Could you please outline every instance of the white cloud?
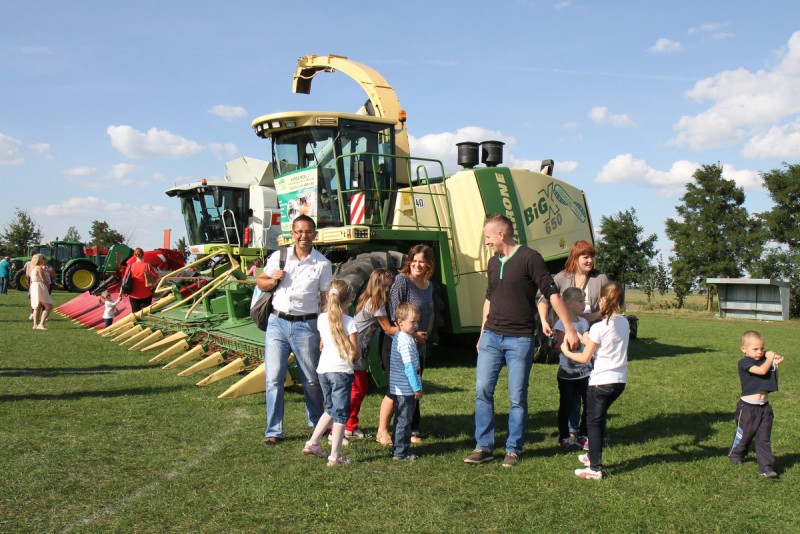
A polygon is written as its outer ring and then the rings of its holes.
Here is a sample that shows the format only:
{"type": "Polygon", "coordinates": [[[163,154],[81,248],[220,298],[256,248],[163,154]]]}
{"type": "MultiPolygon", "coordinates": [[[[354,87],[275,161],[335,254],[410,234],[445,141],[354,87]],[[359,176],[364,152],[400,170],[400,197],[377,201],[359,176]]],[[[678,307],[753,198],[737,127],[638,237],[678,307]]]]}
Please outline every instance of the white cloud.
{"type": "Polygon", "coordinates": [[[9,166],[14,165],[19,165],[24,163],[24,159],[19,152],[20,141],[4,134],[0,133],[0,165],[5,165],[9,166]]]}
{"type": "Polygon", "coordinates": [[[134,181],[125,177],[136,169],[136,166],[128,163],[120,163],[112,166],[110,173],[111,177],[120,185],[130,185],[134,181]]]}
{"type": "Polygon", "coordinates": [[[577,129],[579,126],[577,122],[571,121],[572,122],[568,122],[563,125],[562,124],[562,129],[568,131],[577,129]]]}
{"type": "Polygon", "coordinates": [[[204,150],[203,146],[194,141],[182,137],[165,130],[161,130],[154,128],[149,129],[145,134],[127,125],[117,126],[113,125],[106,128],[111,140],[112,146],[125,155],[132,158],[159,157],[183,157],[196,154],[204,150]]]}
{"type": "Polygon", "coordinates": [[[742,149],[742,155],[747,158],[776,158],[793,159],[800,158],[800,118],[791,123],[784,125],[778,125],[772,126],[769,130],[755,135],[746,143],[742,149]]]}
{"type": "Polygon", "coordinates": [[[590,110],[590,111],[587,115],[591,120],[599,124],[609,124],[620,128],[636,126],[635,122],[631,120],[627,114],[615,114],[609,113],[608,107],[604,106],[596,106],[590,110]]]}
{"type": "Polygon", "coordinates": [[[80,167],[76,167],[62,171],[62,173],[66,175],[75,177],[86,176],[92,174],[96,172],[96,168],[90,167],[82,166],[80,167]]]}
{"type": "Polygon", "coordinates": [[[50,152],[50,145],[46,143],[38,143],[30,145],[30,148],[36,152],[44,156],[49,160],[53,160],[54,158],[50,152]]]}
{"type": "Polygon", "coordinates": [[[647,50],[653,53],[669,53],[678,52],[682,50],[682,45],[679,41],[675,41],[665,38],[660,38],[647,50]]]}
{"type": "Polygon", "coordinates": [[[68,219],[72,218],[91,217],[106,220],[111,226],[128,224],[135,227],[143,221],[151,221],[161,219],[172,219],[179,218],[179,212],[164,206],[146,204],[142,205],[127,204],[115,201],[106,201],[94,196],[74,197],[57,204],[53,204],[31,210],[37,215],[68,219]]]}
{"type": "Polygon", "coordinates": [[[236,119],[246,117],[248,114],[245,108],[240,106],[224,105],[213,105],[208,111],[208,113],[219,117],[227,121],[232,121],[236,119]]]}
{"type": "Polygon", "coordinates": [[[571,3],[570,0],[558,0],[553,4],[553,8],[557,10],[565,9],[565,8],[569,7],[571,3]]]}
{"type": "Polygon", "coordinates": [[[688,30],[688,34],[692,35],[695,34],[708,34],[713,39],[720,40],[732,37],[734,34],[722,30],[729,25],[729,21],[723,23],[706,23],[699,26],[693,27],[688,30]]]}
{"type": "Polygon", "coordinates": [[[212,142],[207,145],[210,151],[216,156],[230,156],[236,154],[239,150],[235,144],[231,143],[216,143],[212,142]]]}
{"type": "MultiPolygon", "coordinates": [[[[596,177],[596,182],[608,184],[631,183],[655,189],[656,194],[660,196],[672,196],[683,192],[685,184],[691,181],[694,173],[702,165],[686,160],[681,160],[674,162],[668,171],[661,171],[653,168],[644,160],[634,158],[632,154],[622,154],[608,161],[596,177]]],[[[723,164],[723,178],[735,181],[737,185],[746,189],[757,189],[761,187],[761,179],[758,171],[745,169],[739,170],[730,164],[723,164]]]]}
{"type": "Polygon", "coordinates": [[[749,71],[743,68],[722,72],[697,82],[693,88],[686,92],[686,96],[699,102],[712,101],[711,107],[695,116],[683,116],[674,127],[678,135],[668,144],[689,147],[696,150],[706,150],[737,143],[752,137],[742,154],[747,157],[761,157],[770,152],[763,147],[763,140],[770,135],[783,140],[794,137],[792,125],[783,128],[775,126],[780,120],[800,113],[800,32],[796,32],[790,37],[786,50],[782,54],[779,62],[770,70],[749,71]]]}

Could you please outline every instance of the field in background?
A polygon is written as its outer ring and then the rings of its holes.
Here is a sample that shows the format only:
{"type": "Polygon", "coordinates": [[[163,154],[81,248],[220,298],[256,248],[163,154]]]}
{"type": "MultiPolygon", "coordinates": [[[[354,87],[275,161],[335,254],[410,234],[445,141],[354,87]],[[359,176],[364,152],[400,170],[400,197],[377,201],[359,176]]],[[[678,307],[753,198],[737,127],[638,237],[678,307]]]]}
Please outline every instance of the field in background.
{"type": "MultiPolygon", "coordinates": [[[[518,467],[504,470],[498,462],[470,467],[461,461],[473,448],[474,348],[438,347],[424,377],[425,396],[422,404],[424,443],[415,449],[423,458],[415,463],[391,462],[388,451],[371,440],[352,443],[347,452],[356,463],[328,470],[323,460],[304,456],[300,449],[311,432],[304,424],[302,394],[287,393],[285,428],[288,440],[273,449],[263,446],[264,408],[261,394],[223,402],[215,398],[234,381],[230,380],[201,389],[194,386],[205,374],[182,378],[147,363],[148,355],[128,351],[55,315],[46,332],[30,330],[24,294],[15,291],[0,297],[0,457],[5,482],[0,489],[0,532],[307,532],[311,531],[416,532],[508,532],[536,530],[590,532],[794,532],[800,522],[800,419],[800,382],[795,354],[800,342],[800,324],[720,320],[706,314],[639,311],[639,339],[631,343],[629,386],[612,409],[605,460],[609,476],[601,482],[575,479],[576,455],[556,447],[555,424],[558,397],[554,366],[533,366],[526,450],[518,467]],[[739,388],[736,368],[740,332],[753,328],[763,331],[769,348],[787,356],[780,377],[781,391],[771,397],[776,416],[772,442],[782,480],[774,483],[760,478],[752,456],[739,468],[725,458],[734,433],[733,415],[739,388]]],[[[497,390],[499,444],[504,438],[509,401],[503,377],[497,390]]],[[[374,432],[381,394],[371,393],[362,407],[363,426],[374,432]]],[[[56,293],[59,303],[73,295],[56,293]]]]}

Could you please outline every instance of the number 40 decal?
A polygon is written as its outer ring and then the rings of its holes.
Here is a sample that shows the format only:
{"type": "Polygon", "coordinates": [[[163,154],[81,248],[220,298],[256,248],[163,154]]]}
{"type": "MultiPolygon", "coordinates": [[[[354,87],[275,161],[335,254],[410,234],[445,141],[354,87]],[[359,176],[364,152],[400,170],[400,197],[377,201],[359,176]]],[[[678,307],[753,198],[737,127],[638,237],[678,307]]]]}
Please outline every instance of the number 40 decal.
{"type": "Polygon", "coordinates": [[[423,208],[424,208],[424,199],[422,198],[415,198],[414,201],[416,208],[420,209],[423,208]]]}

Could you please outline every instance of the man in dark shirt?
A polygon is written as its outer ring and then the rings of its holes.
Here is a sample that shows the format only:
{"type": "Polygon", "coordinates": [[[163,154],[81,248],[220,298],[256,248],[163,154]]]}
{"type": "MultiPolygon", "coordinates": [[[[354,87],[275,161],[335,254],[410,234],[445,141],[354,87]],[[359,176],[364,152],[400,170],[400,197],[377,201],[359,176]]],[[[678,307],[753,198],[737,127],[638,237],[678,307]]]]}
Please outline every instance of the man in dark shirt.
{"type": "Polygon", "coordinates": [[[549,300],[565,327],[565,338],[570,347],[578,347],[579,340],[564,304],[541,255],[528,247],[515,242],[512,222],[502,214],[488,217],[484,225],[485,243],[496,254],[488,261],[488,286],[483,311],[482,331],[478,346],[478,358],[476,372],[475,428],[476,448],[464,461],[470,464],[481,464],[492,460],[495,442],[494,392],[502,365],[508,366],[508,385],[510,404],[508,430],[503,467],[514,467],[523,449],[525,424],[528,414],[528,386],[534,346],[532,336],[537,288],[549,300]]]}

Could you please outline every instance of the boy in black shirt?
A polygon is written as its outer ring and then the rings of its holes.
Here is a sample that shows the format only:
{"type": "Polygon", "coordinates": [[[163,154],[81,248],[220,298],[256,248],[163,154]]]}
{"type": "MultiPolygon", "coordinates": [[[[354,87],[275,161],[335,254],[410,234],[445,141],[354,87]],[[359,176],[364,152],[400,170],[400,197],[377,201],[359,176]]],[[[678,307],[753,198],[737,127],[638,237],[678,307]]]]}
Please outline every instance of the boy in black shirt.
{"type": "Polygon", "coordinates": [[[749,331],[742,334],[741,349],[745,357],[738,362],[738,372],[742,389],[741,398],[737,405],[736,417],[737,429],[733,445],[728,456],[734,464],[740,465],[748,451],[751,441],[755,441],[756,456],[761,475],[767,478],[774,479],[778,477],[775,471],[770,439],[774,414],[767,397],[769,392],[778,391],[777,376],[777,368],[784,358],[773,351],[764,351],[764,339],[758,332],[749,331]]]}

